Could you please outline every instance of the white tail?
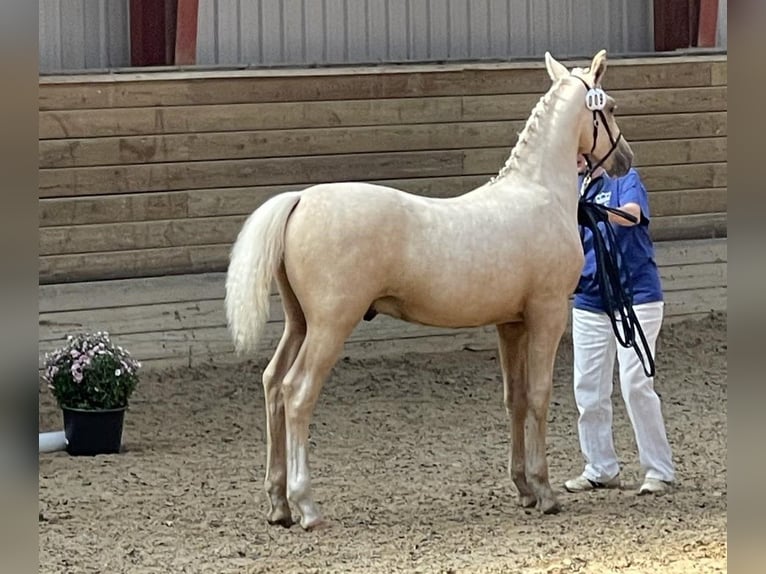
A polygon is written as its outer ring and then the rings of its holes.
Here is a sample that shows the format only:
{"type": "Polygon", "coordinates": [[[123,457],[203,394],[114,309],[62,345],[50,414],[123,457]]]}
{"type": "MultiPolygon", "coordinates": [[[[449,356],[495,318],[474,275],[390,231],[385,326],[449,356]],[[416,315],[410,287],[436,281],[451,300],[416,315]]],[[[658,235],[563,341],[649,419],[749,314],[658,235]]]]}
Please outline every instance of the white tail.
{"type": "Polygon", "coordinates": [[[233,339],[236,352],[240,355],[255,352],[270,310],[269,299],[273,277],[282,259],[284,248],[284,235],[287,219],[300,198],[300,192],[288,192],[272,197],[251,214],[245,222],[231,251],[230,262],[226,279],[226,292],[225,301],[227,320],[233,339]]]}

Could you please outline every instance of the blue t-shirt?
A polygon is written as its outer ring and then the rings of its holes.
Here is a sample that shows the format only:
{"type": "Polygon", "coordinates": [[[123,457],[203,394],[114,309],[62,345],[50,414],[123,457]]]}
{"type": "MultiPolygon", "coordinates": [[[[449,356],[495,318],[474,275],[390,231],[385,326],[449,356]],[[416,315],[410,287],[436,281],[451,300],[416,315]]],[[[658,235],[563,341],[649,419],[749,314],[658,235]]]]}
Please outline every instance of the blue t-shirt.
{"type": "MultiPolygon", "coordinates": [[[[655,259],[654,249],[649,233],[649,223],[650,215],[647,192],[636,170],[632,169],[622,178],[611,178],[605,173],[598,178],[594,179],[587,193],[588,198],[595,198],[596,203],[617,208],[627,203],[635,203],[639,205],[643,215],[641,224],[625,226],[614,223],[598,223],[601,230],[605,224],[613,227],[621,255],[617,258],[620,264],[623,288],[627,290],[626,271],[632,288],[634,305],[663,300],[662,286],[655,259]]],[[[589,229],[581,227],[585,260],[579,283],[575,293],[574,304],[575,308],[597,312],[605,312],[596,277],[596,262],[593,246],[593,236],[589,229]]]]}

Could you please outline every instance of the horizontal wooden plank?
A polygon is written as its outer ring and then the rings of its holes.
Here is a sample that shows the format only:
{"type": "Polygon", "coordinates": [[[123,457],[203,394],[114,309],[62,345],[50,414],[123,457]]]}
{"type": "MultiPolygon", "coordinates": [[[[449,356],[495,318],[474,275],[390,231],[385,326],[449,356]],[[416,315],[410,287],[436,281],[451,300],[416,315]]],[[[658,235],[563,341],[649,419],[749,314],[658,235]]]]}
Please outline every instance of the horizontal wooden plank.
{"type": "Polygon", "coordinates": [[[640,169],[641,178],[647,189],[653,191],[663,191],[681,189],[706,188],[720,188],[727,187],[727,162],[661,166],[648,166],[640,169]]]}
{"type": "MultiPolygon", "coordinates": [[[[218,351],[233,352],[233,346],[229,332],[225,326],[212,326],[195,328],[119,334],[114,333],[112,337],[115,342],[127,348],[136,357],[149,359],[166,357],[169,350],[172,354],[194,352],[193,342],[202,342],[210,348],[214,348],[218,351]]],[[[369,342],[414,337],[420,337],[443,334],[455,334],[459,332],[468,332],[473,329],[447,329],[421,326],[380,315],[374,322],[360,322],[348,338],[350,342],[369,342]]],[[[266,324],[259,348],[273,351],[282,333],[283,325],[280,321],[266,324]]],[[[48,352],[61,344],[65,338],[40,340],[39,345],[41,353],[48,352]]]]}
{"type": "MultiPolygon", "coordinates": [[[[39,203],[39,219],[41,227],[136,221],[146,221],[177,218],[248,214],[272,196],[285,191],[307,187],[310,183],[300,183],[295,185],[193,190],[139,194],[119,194],[114,196],[43,198],[39,203]]],[[[726,187],[680,190],[673,189],[685,185],[725,185],[725,163],[716,168],[692,166],[688,169],[672,169],[655,174],[652,170],[640,170],[652,195],[652,210],[657,215],[674,215],[682,213],[693,213],[697,210],[712,211],[723,211],[726,200],[726,187]]],[[[375,180],[374,182],[399,188],[412,193],[434,197],[450,197],[470,190],[486,182],[488,176],[463,176],[407,179],[403,180],[375,180]]],[[[701,139],[700,145],[703,149],[707,144],[701,139]]]]}
{"type": "Polygon", "coordinates": [[[216,244],[233,243],[247,215],[234,216],[124,223],[120,224],[103,224],[69,227],[44,227],[39,230],[39,251],[40,256],[65,254],[106,252],[216,244]]]}
{"type": "Polygon", "coordinates": [[[516,94],[508,96],[461,96],[303,102],[252,103],[171,107],[137,108],[110,108],[86,110],[64,110],[39,113],[39,139],[76,138],[263,130],[365,126],[451,122],[488,119],[481,117],[480,111],[486,107],[495,116],[501,109],[505,115],[496,119],[525,119],[540,96],[536,94],[516,94]],[[500,105],[500,101],[507,103],[505,110],[500,105]]]}
{"type": "MultiPolygon", "coordinates": [[[[306,187],[308,183],[286,186],[271,186],[162,192],[57,198],[43,198],[39,203],[39,223],[41,227],[113,223],[249,214],[273,195],[298,188],[306,187]]],[[[652,214],[657,215],[674,215],[709,212],[725,211],[727,203],[727,187],[682,190],[650,191],[652,214]]],[[[474,188],[487,180],[485,176],[457,176],[445,178],[420,178],[412,180],[380,180],[373,182],[392,186],[409,192],[432,197],[451,197],[474,188]]]]}
{"type": "MultiPolygon", "coordinates": [[[[291,185],[244,187],[112,195],[52,198],[43,198],[39,203],[39,218],[41,227],[129,221],[143,221],[178,218],[248,214],[269,198],[279,193],[309,187],[309,182],[291,185]]],[[[478,187],[488,180],[488,176],[451,176],[444,177],[383,180],[371,180],[375,183],[391,186],[408,192],[431,197],[451,197],[478,187]]]]}
{"type": "MultiPolygon", "coordinates": [[[[131,221],[146,221],[197,216],[189,210],[199,200],[191,195],[195,193],[203,196],[209,192],[202,191],[192,192],[186,191],[133,194],[119,194],[108,196],[93,196],[53,198],[41,198],[38,204],[38,218],[40,227],[124,222],[131,221]]],[[[294,186],[281,186],[278,192],[292,190],[294,186]]],[[[212,194],[229,190],[209,190],[212,194]]],[[[268,198],[264,196],[259,205],[268,198]]],[[[247,196],[256,195],[254,191],[247,196]]]]}
{"type": "MultiPolygon", "coordinates": [[[[172,275],[151,277],[63,284],[39,285],[39,313],[118,307],[127,307],[165,303],[185,303],[209,299],[223,299],[225,273],[199,273],[187,275],[172,275]]],[[[674,267],[715,263],[725,263],[727,259],[727,239],[670,241],[655,242],[656,257],[659,267],[674,267]]]]}
{"type": "MultiPolygon", "coordinates": [[[[113,137],[39,141],[39,164],[41,169],[52,168],[198,161],[204,160],[241,159],[379,152],[417,151],[501,147],[506,155],[524,126],[523,120],[431,124],[402,124],[387,126],[247,131],[132,137],[113,137]]],[[[625,138],[633,143],[648,140],[674,140],[688,138],[713,138],[723,142],[725,159],[726,111],[638,116],[625,116],[618,119],[625,138]]],[[[655,146],[660,146],[663,141],[650,141],[655,146]]],[[[644,165],[653,163],[645,158],[644,165]]]]}
{"type": "MultiPolygon", "coordinates": [[[[86,253],[228,243],[233,244],[249,212],[237,215],[229,216],[140,221],[125,223],[113,223],[70,226],[42,227],[39,232],[39,254],[44,256],[73,253],[86,253]]],[[[726,211],[726,189],[718,195],[719,188],[704,190],[694,190],[659,192],[652,193],[650,199],[653,216],[657,224],[652,227],[663,232],[672,226],[684,226],[688,220],[694,229],[700,229],[701,221],[683,217],[694,214],[718,214],[726,211]],[[692,197],[679,200],[677,196],[691,193],[692,197]],[[687,204],[691,204],[688,209],[678,209],[687,204]]]]}
{"type": "MultiPolygon", "coordinates": [[[[462,351],[468,349],[472,351],[494,351],[497,347],[496,331],[492,328],[442,333],[432,335],[372,341],[347,341],[340,356],[341,360],[346,357],[360,359],[370,357],[395,356],[412,353],[446,353],[462,351]]],[[[224,347],[220,349],[207,347],[204,341],[191,341],[185,352],[170,352],[164,357],[141,360],[144,372],[187,367],[208,367],[212,365],[241,364],[244,359],[233,354],[230,349],[224,347]]],[[[713,313],[726,312],[725,300],[721,299],[717,302],[725,307],[720,309],[714,309],[703,312],[665,315],[663,325],[668,325],[704,319],[713,313]]],[[[264,369],[273,352],[273,348],[266,348],[254,357],[248,357],[264,369]]],[[[568,324],[564,337],[570,336],[571,330],[568,324]]],[[[42,355],[40,355],[40,368],[42,373],[42,355]]]]}
{"type": "MultiPolygon", "coordinates": [[[[194,245],[194,233],[188,234],[190,227],[183,221],[176,222],[176,229],[188,230],[177,242],[182,245],[103,252],[79,252],[75,254],[44,255],[40,257],[39,279],[42,284],[147,276],[165,273],[171,274],[221,271],[226,268],[230,248],[238,228],[235,219],[227,222],[229,242],[211,245],[194,245]]],[[[727,214],[723,213],[654,217],[651,230],[652,236],[655,241],[725,237],[727,233],[727,214]]],[[[168,238],[163,236],[159,227],[147,235],[139,232],[152,224],[146,223],[133,226],[140,231],[128,236],[128,243],[154,237],[158,243],[167,243],[168,238]]],[[[78,237],[77,249],[88,249],[92,238],[92,233],[74,234],[79,228],[70,228],[70,234],[78,237]]],[[[221,226],[208,231],[217,238],[225,238],[226,234],[221,232],[221,226]]],[[[126,241],[119,238],[115,241],[126,241]]]]}
{"type": "MultiPolygon", "coordinates": [[[[281,326],[275,323],[267,325],[258,353],[245,359],[235,356],[226,331],[222,328],[201,329],[163,333],[150,333],[120,336],[114,340],[129,350],[148,369],[160,366],[194,366],[203,364],[241,362],[247,359],[253,359],[265,365],[273,352],[281,335],[281,326]]],[[[354,333],[345,343],[341,356],[365,357],[391,353],[416,352],[448,352],[475,346],[477,342],[491,345],[496,336],[494,327],[468,329],[436,330],[399,323],[407,331],[384,329],[380,336],[364,337],[365,333],[354,333]]],[[[49,352],[59,345],[55,340],[40,343],[39,366],[43,364],[44,353],[49,352]]],[[[385,320],[388,318],[379,318],[375,321],[385,320]]]]}
{"type": "MultiPolygon", "coordinates": [[[[483,81],[469,89],[469,78],[477,75],[460,69],[453,71],[415,72],[396,74],[369,74],[303,77],[299,76],[270,77],[261,75],[229,77],[225,75],[204,79],[161,80],[157,79],[115,83],[41,84],[39,88],[39,106],[41,110],[114,107],[143,107],[235,103],[396,98],[409,97],[459,95],[467,93],[543,93],[550,84],[542,70],[522,69],[508,73],[504,71],[485,71],[479,75],[483,81]]],[[[694,66],[686,73],[692,85],[709,85],[709,69],[707,81],[703,78],[706,70],[694,66]]]]}
{"type": "MultiPolygon", "coordinates": [[[[162,351],[169,342],[188,342],[206,334],[203,338],[209,343],[213,340],[228,351],[232,349],[231,340],[225,324],[222,300],[132,308],[106,309],[87,311],[54,313],[41,316],[39,340],[41,351],[45,352],[62,343],[68,334],[90,330],[107,330],[114,340],[126,346],[130,340],[137,344],[149,340],[157,349],[143,348],[132,349],[136,356],[155,358],[166,356],[162,351]]],[[[705,285],[699,288],[669,290],[665,291],[666,315],[671,316],[681,314],[721,310],[719,297],[726,292],[725,280],[722,286],[718,277],[713,277],[714,285],[705,285]]],[[[350,341],[371,341],[445,334],[454,331],[468,331],[421,326],[381,316],[372,322],[360,322],[350,337],[350,341]]],[[[279,301],[273,300],[274,318],[265,326],[266,334],[261,347],[274,348],[283,329],[279,301]]],[[[702,283],[697,276],[697,284],[702,283]]]]}
{"type": "Polygon", "coordinates": [[[685,239],[701,239],[727,237],[727,213],[719,213],[673,216],[657,217],[653,218],[650,227],[650,233],[653,241],[667,241],[685,239]]]}
{"type": "Polygon", "coordinates": [[[113,336],[142,333],[196,329],[206,327],[226,327],[223,299],[206,300],[172,303],[93,309],[83,309],[75,311],[64,311],[42,314],[39,320],[39,341],[61,341],[70,333],[88,331],[106,330],[113,336]]]}
{"type": "MultiPolygon", "coordinates": [[[[149,276],[159,274],[175,274],[225,271],[232,241],[223,244],[207,245],[190,245],[134,250],[40,256],[39,280],[42,284],[149,276]]],[[[653,219],[651,230],[652,236],[655,241],[725,237],[727,233],[727,213],[658,217],[653,219]]]]}
{"type": "MultiPolygon", "coordinates": [[[[667,165],[676,165],[690,163],[718,163],[727,161],[727,137],[700,137],[692,139],[673,139],[654,141],[642,141],[630,142],[634,153],[634,165],[642,171],[648,166],[667,165]]],[[[508,148],[498,147],[489,147],[481,149],[466,149],[464,168],[467,173],[491,173],[496,171],[496,167],[504,164],[509,154],[508,148]]]]}
{"type": "MultiPolygon", "coordinates": [[[[613,97],[618,106],[617,113],[618,117],[639,115],[674,114],[697,112],[726,112],[728,108],[727,103],[727,86],[673,88],[652,87],[647,89],[609,89],[609,95],[613,97]]],[[[482,96],[463,96],[461,121],[481,121],[526,119],[530,114],[532,108],[529,104],[535,104],[540,97],[531,95],[502,94],[482,96]]]]}
{"type": "MultiPolygon", "coordinates": [[[[198,273],[182,275],[163,275],[152,277],[97,281],[75,283],[41,284],[38,289],[39,312],[41,316],[55,312],[95,309],[145,306],[167,303],[186,303],[214,299],[223,300],[225,293],[225,273],[198,273]]],[[[693,243],[689,248],[695,250],[693,243]]]]}
{"type": "MultiPolygon", "coordinates": [[[[363,359],[368,357],[397,356],[407,353],[446,353],[457,352],[469,349],[473,351],[494,351],[497,347],[496,331],[492,328],[444,333],[419,337],[413,337],[374,341],[347,341],[340,357],[363,359]]],[[[189,367],[208,367],[212,365],[241,364],[243,359],[226,350],[220,352],[204,347],[205,353],[197,352],[196,348],[190,347],[186,353],[178,353],[161,358],[144,359],[142,363],[144,372],[189,367]]],[[[689,313],[664,316],[663,325],[669,325],[684,321],[700,320],[710,315],[710,311],[699,313],[689,313]]],[[[255,357],[255,362],[264,368],[269,359],[271,348],[255,357]]],[[[564,336],[568,336],[572,332],[568,327],[564,336]]],[[[726,311],[721,309],[716,312],[726,311]]]]}
{"type": "Polygon", "coordinates": [[[669,267],[680,265],[688,265],[712,263],[727,263],[727,238],[717,238],[715,239],[687,240],[659,241],[655,243],[655,254],[658,266],[669,267]]]}
{"type": "Polygon", "coordinates": [[[670,265],[660,267],[662,286],[665,293],[676,291],[685,291],[693,289],[705,289],[715,287],[727,287],[728,283],[727,268],[727,262],[709,262],[711,263],[692,264],[670,265]]]}
{"type": "Polygon", "coordinates": [[[621,130],[624,136],[630,142],[650,140],[675,139],[709,137],[722,137],[727,135],[727,112],[705,112],[699,113],[664,114],[648,116],[629,116],[617,118],[621,130]]]}
{"type": "MultiPolygon", "coordinates": [[[[303,102],[253,103],[141,108],[115,108],[45,111],[39,113],[38,131],[40,139],[79,138],[263,130],[459,122],[472,121],[525,120],[541,94],[503,94],[490,95],[303,102]]],[[[656,88],[636,90],[611,90],[610,94],[618,101],[620,115],[667,114],[694,112],[721,112],[727,110],[727,86],[685,88],[656,88]]]]}
{"type": "MultiPolygon", "coordinates": [[[[92,76],[79,77],[47,78],[40,81],[38,101],[40,110],[87,108],[165,106],[290,101],[333,100],[484,94],[527,93],[543,93],[551,85],[542,63],[519,65],[503,64],[454,64],[423,67],[392,68],[375,67],[344,69],[287,71],[258,71],[220,72],[213,74],[186,73],[172,75],[154,74],[102,77],[96,82],[92,76]]],[[[713,68],[725,61],[725,57],[716,59],[678,60],[667,59],[650,63],[611,60],[604,84],[606,89],[639,89],[666,87],[692,87],[713,85],[713,68]]],[[[722,75],[715,67],[717,79],[722,75]]]]}
{"type": "Polygon", "coordinates": [[[650,192],[650,209],[653,217],[687,215],[723,212],[727,211],[727,188],[713,188],[682,190],[677,190],[650,192]]]}
{"type": "MultiPolygon", "coordinates": [[[[724,160],[720,162],[712,162],[666,165],[654,165],[638,166],[641,178],[648,191],[652,192],[701,188],[718,188],[727,186],[727,164],[724,160]]],[[[466,174],[485,173],[489,176],[497,173],[490,166],[495,165],[497,161],[503,154],[498,153],[499,150],[491,149],[487,150],[465,150],[466,157],[464,169],[466,174]]],[[[714,146],[704,153],[719,153],[714,146]]],[[[702,152],[707,145],[703,143],[702,152]]]]}
{"type": "MultiPolygon", "coordinates": [[[[121,306],[111,306],[104,308],[93,307],[74,310],[63,310],[41,313],[39,323],[39,341],[61,341],[69,333],[85,331],[107,330],[112,336],[153,332],[185,330],[226,326],[224,303],[222,295],[224,276],[218,275],[219,285],[202,299],[167,303],[144,304],[127,307],[117,299],[121,289],[116,289],[110,294],[111,302],[119,302],[121,306]],[[207,298],[214,294],[220,297],[207,298]]],[[[702,288],[727,286],[726,263],[705,263],[701,264],[665,266],[660,268],[664,289],[667,293],[702,288]]],[[[279,296],[272,295],[269,322],[283,322],[284,316],[279,296]]],[[[80,301],[80,306],[91,300],[80,301]]]]}
{"type": "MultiPolygon", "coordinates": [[[[345,357],[363,359],[368,357],[397,356],[407,353],[448,353],[462,351],[468,349],[472,351],[494,351],[497,347],[496,331],[492,328],[442,333],[420,337],[413,337],[374,341],[347,341],[340,356],[341,361],[345,357]]],[[[188,348],[184,347],[185,352],[170,352],[164,357],[142,360],[142,368],[144,372],[191,367],[207,367],[214,365],[241,364],[244,360],[225,348],[219,350],[206,346],[204,342],[191,341],[188,348]]],[[[684,321],[700,320],[710,315],[710,311],[705,312],[678,314],[664,317],[663,324],[668,325],[684,321]]],[[[264,368],[274,349],[266,349],[251,359],[264,368]]],[[[564,336],[569,336],[571,331],[568,327],[564,336]]],[[[714,312],[725,312],[724,308],[714,312]]],[[[39,365],[42,366],[42,356],[39,365]]]]}
{"type": "MultiPolygon", "coordinates": [[[[218,355],[234,355],[229,332],[225,327],[201,327],[191,329],[171,330],[115,335],[114,340],[131,351],[136,358],[143,361],[174,359],[189,363],[216,360],[218,355]]],[[[371,322],[361,322],[346,342],[346,351],[351,351],[357,345],[368,349],[380,345],[384,346],[399,343],[399,349],[412,351],[418,339],[426,337],[446,337],[461,336],[465,342],[470,344],[471,339],[477,336],[487,342],[483,336],[494,336],[492,327],[477,329],[440,329],[415,325],[382,316],[371,322]]],[[[726,287],[711,287],[707,288],[673,291],[665,293],[665,318],[669,319],[727,310],[726,287]]],[[[262,361],[266,359],[274,350],[283,329],[282,323],[275,322],[267,324],[259,347],[262,361]]],[[[64,341],[52,339],[39,342],[39,360],[41,365],[45,353],[52,351],[64,341]]]]}
{"type": "Polygon", "coordinates": [[[720,61],[712,63],[711,69],[711,85],[718,86],[727,85],[728,80],[727,75],[727,61],[720,61]]]}
{"type": "Polygon", "coordinates": [[[199,161],[208,160],[263,158],[380,152],[422,151],[471,148],[478,147],[509,146],[515,138],[515,134],[523,128],[524,121],[518,120],[507,122],[474,122],[338,128],[298,129],[190,134],[158,136],[76,139],[72,140],[51,140],[39,142],[39,159],[41,168],[70,167],[199,161]]]}
{"type": "Polygon", "coordinates": [[[231,244],[212,245],[99,253],[88,253],[73,255],[44,256],[39,258],[39,283],[44,284],[129,278],[168,274],[202,273],[226,269],[231,244]]]}
{"type": "MultiPolygon", "coordinates": [[[[113,337],[114,342],[126,348],[138,361],[150,361],[154,359],[175,358],[187,358],[191,354],[203,356],[212,351],[216,353],[231,353],[233,349],[230,336],[225,328],[219,327],[196,329],[129,334],[121,335],[113,337]]],[[[263,349],[273,349],[278,340],[279,334],[279,327],[276,323],[265,330],[262,346],[263,349]]],[[[39,341],[39,353],[41,357],[46,353],[50,353],[62,344],[63,340],[39,341]]]]}
{"type": "MultiPolygon", "coordinates": [[[[288,158],[205,161],[185,163],[76,168],[47,169],[39,172],[39,194],[40,198],[88,195],[104,195],[118,193],[250,186],[255,185],[291,185],[344,181],[361,181],[470,175],[494,175],[501,168],[510,151],[490,147],[490,150],[455,150],[349,154],[288,158]]],[[[726,162],[694,165],[646,166],[641,170],[648,188],[658,190],[725,186],[726,162]]]]}
{"type": "Polygon", "coordinates": [[[727,310],[727,287],[711,287],[707,288],[676,291],[669,292],[664,295],[665,303],[664,315],[670,317],[676,317],[686,315],[695,315],[701,313],[707,313],[727,310]]]}
{"type": "Polygon", "coordinates": [[[258,185],[283,185],[301,183],[319,183],[342,180],[346,181],[463,175],[463,153],[460,149],[434,152],[407,152],[357,155],[353,154],[291,158],[208,161],[177,164],[149,164],[125,166],[51,169],[39,171],[39,197],[54,197],[78,195],[97,195],[135,191],[161,191],[185,189],[258,185]]]}

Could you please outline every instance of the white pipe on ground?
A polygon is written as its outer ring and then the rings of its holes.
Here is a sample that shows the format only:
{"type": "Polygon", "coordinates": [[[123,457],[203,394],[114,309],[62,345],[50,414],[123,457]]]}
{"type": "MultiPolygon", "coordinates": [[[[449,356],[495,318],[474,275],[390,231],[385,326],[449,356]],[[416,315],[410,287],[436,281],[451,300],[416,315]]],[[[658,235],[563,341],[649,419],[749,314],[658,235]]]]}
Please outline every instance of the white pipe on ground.
{"type": "Polygon", "coordinates": [[[67,442],[64,431],[57,431],[53,432],[43,432],[39,433],[39,453],[49,453],[63,450],[67,447],[67,442]]]}

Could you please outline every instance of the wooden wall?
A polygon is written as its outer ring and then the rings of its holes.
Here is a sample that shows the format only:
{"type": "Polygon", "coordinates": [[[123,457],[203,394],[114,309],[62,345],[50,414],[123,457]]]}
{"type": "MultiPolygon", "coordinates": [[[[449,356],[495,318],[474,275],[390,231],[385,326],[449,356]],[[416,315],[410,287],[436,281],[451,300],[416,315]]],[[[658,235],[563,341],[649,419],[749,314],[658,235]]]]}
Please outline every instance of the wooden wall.
{"type": "MultiPolygon", "coordinates": [[[[230,348],[223,324],[222,277],[231,245],[245,217],[272,194],[324,181],[353,180],[377,181],[429,196],[452,196],[482,184],[502,166],[534,103],[550,85],[543,67],[537,63],[308,70],[248,71],[47,77],[39,79],[40,309],[41,350],[54,345],[61,334],[79,326],[109,328],[148,361],[188,363],[227,354],[230,348]]],[[[651,193],[653,228],[668,289],[682,293],[670,307],[677,316],[725,307],[726,224],[727,66],[725,55],[610,61],[605,88],[618,100],[621,126],[636,152],[637,164],[651,193]]],[[[406,337],[458,336],[377,320],[355,333],[360,349],[373,340],[396,341],[406,337]]]]}

